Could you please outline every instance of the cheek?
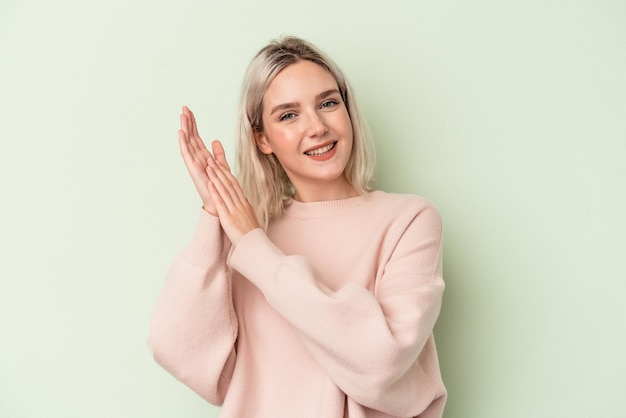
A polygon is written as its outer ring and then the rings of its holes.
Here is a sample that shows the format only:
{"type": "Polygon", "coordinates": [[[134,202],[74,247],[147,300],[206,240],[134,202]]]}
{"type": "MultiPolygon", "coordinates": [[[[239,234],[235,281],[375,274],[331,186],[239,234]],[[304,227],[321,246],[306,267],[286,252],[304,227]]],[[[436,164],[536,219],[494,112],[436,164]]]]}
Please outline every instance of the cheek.
{"type": "Polygon", "coordinates": [[[352,125],[350,117],[348,113],[347,109],[344,108],[342,113],[341,116],[341,123],[343,124],[344,128],[344,132],[348,133],[352,133],[352,125]]]}
{"type": "Polygon", "coordinates": [[[287,148],[291,146],[295,143],[297,143],[298,136],[298,132],[292,127],[279,127],[268,130],[268,137],[270,142],[276,147],[283,148],[287,148]]]}
{"type": "Polygon", "coordinates": [[[353,142],[353,132],[351,120],[347,114],[344,127],[345,126],[344,130],[346,137],[349,137],[351,142],[352,140],[353,142]]]}

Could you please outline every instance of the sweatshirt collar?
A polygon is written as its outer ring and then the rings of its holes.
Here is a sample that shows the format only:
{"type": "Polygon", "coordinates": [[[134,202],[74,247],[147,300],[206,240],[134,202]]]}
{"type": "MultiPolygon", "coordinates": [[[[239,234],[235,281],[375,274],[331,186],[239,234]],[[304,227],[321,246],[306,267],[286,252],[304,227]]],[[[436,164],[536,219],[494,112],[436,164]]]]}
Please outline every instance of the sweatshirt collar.
{"type": "Polygon", "coordinates": [[[326,201],[310,202],[305,203],[292,200],[286,203],[284,214],[289,217],[301,219],[310,219],[331,216],[345,212],[345,211],[360,207],[381,198],[384,193],[380,191],[372,191],[365,194],[350,198],[326,201]]]}

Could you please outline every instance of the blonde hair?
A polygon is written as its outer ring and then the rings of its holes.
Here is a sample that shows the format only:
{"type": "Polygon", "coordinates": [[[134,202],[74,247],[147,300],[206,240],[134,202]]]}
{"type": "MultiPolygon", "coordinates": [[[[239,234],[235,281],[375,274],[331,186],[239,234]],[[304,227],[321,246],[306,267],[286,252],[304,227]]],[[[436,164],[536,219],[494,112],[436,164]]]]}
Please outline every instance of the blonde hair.
{"type": "Polygon", "coordinates": [[[238,177],[243,190],[255,210],[260,223],[265,229],[274,218],[281,214],[286,204],[292,199],[294,192],[293,186],[275,155],[262,153],[257,147],[254,133],[263,131],[263,123],[262,116],[264,95],[270,83],[282,70],[291,65],[304,60],[312,61],[327,70],[335,79],[351,120],[353,135],[353,144],[351,153],[344,172],[345,177],[359,195],[371,191],[370,184],[373,178],[374,166],[374,149],[369,130],[355,100],[353,91],[342,72],[333,61],[310,43],[295,37],[286,37],[271,42],[259,51],[250,63],[245,74],[241,94],[237,133],[238,177]]]}

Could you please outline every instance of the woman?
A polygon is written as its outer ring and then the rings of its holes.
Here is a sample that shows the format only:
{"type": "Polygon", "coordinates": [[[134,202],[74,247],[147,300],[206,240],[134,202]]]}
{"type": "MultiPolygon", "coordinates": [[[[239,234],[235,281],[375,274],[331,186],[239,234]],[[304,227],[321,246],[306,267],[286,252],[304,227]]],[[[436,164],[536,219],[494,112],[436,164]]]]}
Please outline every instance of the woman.
{"type": "Polygon", "coordinates": [[[373,148],[348,83],[334,63],[313,46],[298,38],[287,38],[264,47],[249,65],[242,91],[238,149],[240,182],[232,175],[220,143],[214,140],[211,154],[201,141],[193,114],[184,107],[179,135],[180,151],[204,205],[196,232],[189,246],[174,260],[152,316],[150,343],[156,361],[208,401],[222,407],[222,417],[441,417],[446,395],[439,369],[432,330],[438,316],[444,287],[441,275],[441,219],[435,208],[423,198],[370,190],[373,148]]]}

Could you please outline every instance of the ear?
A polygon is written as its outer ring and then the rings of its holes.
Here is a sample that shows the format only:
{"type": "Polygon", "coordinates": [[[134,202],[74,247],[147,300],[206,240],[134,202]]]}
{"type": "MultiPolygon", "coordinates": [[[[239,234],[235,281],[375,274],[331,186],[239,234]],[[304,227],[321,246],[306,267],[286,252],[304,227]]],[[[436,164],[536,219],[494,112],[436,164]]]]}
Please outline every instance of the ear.
{"type": "Polygon", "coordinates": [[[262,153],[266,154],[270,154],[273,152],[269,143],[269,142],[263,132],[255,131],[254,134],[256,144],[258,148],[262,153]]]}

